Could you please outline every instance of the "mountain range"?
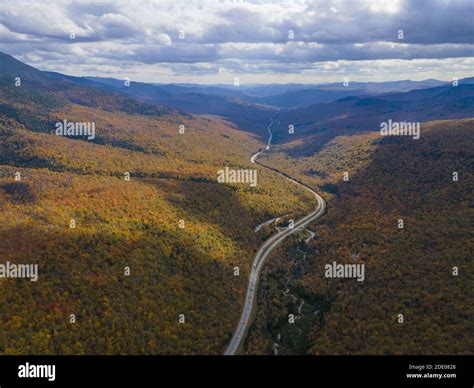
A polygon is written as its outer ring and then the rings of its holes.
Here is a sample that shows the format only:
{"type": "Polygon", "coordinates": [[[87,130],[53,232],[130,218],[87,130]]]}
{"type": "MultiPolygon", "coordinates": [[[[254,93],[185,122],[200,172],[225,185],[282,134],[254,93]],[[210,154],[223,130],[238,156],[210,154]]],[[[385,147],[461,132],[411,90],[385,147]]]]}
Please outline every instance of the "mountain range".
{"type": "Polygon", "coordinates": [[[231,340],[242,310],[255,253],[273,234],[315,210],[314,195],[293,182],[301,182],[321,194],[328,206],[324,217],[286,239],[271,252],[263,268],[256,300],[258,308],[241,351],[247,354],[468,354],[472,349],[469,321],[472,311],[472,272],[470,222],[472,213],[474,101],[474,78],[460,79],[458,85],[437,80],[358,83],[239,85],[157,84],[96,77],[79,77],[39,70],[0,52],[0,250],[3,262],[39,264],[38,282],[0,280],[0,354],[222,354],[231,340]],[[335,262],[365,264],[365,282],[324,278],[324,264],[335,262]],[[380,123],[391,120],[420,122],[421,138],[379,136],[380,123]],[[257,186],[217,182],[216,173],[224,169],[255,170],[257,186]],[[54,128],[63,121],[94,124],[95,136],[58,136],[54,128]],[[407,319],[402,327],[395,318],[402,312],[407,319]],[[396,227],[401,218],[406,223],[403,231],[396,227]],[[460,268],[460,276],[452,276],[454,266],[460,268]],[[289,315],[295,316],[295,324],[288,324],[289,315]],[[258,152],[258,164],[250,160],[258,152]]]}

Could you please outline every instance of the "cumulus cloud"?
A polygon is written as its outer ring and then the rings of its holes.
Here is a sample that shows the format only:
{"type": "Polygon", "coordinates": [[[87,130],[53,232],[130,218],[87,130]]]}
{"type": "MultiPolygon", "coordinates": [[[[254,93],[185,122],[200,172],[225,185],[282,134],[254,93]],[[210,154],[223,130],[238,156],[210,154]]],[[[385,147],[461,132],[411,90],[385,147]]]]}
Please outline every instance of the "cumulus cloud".
{"type": "Polygon", "coordinates": [[[4,51],[25,60],[30,59],[33,65],[46,69],[68,69],[75,74],[83,74],[86,69],[95,69],[98,75],[125,69],[154,78],[151,69],[154,64],[161,74],[180,76],[198,75],[219,77],[228,72],[244,74],[273,74],[277,72],[298,72],[302,77],[308,69],[341,72],[341,63],[351,63],[351,71],[358,69],[361,75],[367,74],[367,63],[402,63],[407,72],[411,66],[420,74],[420,63],[425,63],[427,75],[434,70],[427,64],[441,64],[449,60],[452,64],[460,63],[474,56],[474,3],[470,0],[372,0],[368,1],[338,0],[249,1],[190,0],[130,1],[96,2],[60,0],[52,2],[25,0],[13,2],[0,0],[0,41],[4,51]],[[136,71],[141,67],[151,72],[136,71]]]}

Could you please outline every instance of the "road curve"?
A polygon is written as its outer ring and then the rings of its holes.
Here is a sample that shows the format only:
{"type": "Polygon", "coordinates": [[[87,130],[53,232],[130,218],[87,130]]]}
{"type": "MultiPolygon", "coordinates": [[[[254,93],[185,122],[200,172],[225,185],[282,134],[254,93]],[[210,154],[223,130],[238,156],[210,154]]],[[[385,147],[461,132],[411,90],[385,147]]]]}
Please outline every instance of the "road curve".
{"type": "Polygon", "coordinates": [[[244,307],[237,327],[224,355],[234,355],[244,337],[249,324],[256,297],[259,276],[265,260],[272,250],[287,237],[298,230],[300,230],[319,217],[325,212],[326,206],[324,199],[308,186],[275,169],[269,167],[257,162],[257,157],[270,148],[272,137],[271,127],[275,121],[274,119],[267,127],[269,134],[269,139],[265,148],[252,155],[250,159],[251,163],[256,163],[263,167],[267,168],[283,176],[294,183],[303,187],[314,195],[317,201],[316,209],[311,213],[300,219],[295,222],[293,228],[287,228],[275,234],[265,241],[256,254],[253,263],[246,295],[244,307]]]}

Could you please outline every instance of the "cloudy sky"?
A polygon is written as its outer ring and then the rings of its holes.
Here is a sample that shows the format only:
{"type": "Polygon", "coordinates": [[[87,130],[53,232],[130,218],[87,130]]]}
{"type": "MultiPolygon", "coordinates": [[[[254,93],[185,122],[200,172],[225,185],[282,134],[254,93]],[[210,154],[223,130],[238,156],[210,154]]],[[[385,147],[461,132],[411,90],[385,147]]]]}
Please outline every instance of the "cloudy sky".
{"type": "Polygon", "coordinates": [[[349,80],[371,81],[434,78],[448,80],[474,75],[474,0],[305,0],[281,1],[186,0],[68,1],[0,0],[0,50],[38,68],[74,75],[98,75],[152,82],[178,82],[233,83],[234,77],[239,77],[241,83],[302,82],[306,83],[337,82],[348,76],[349,80]]]}

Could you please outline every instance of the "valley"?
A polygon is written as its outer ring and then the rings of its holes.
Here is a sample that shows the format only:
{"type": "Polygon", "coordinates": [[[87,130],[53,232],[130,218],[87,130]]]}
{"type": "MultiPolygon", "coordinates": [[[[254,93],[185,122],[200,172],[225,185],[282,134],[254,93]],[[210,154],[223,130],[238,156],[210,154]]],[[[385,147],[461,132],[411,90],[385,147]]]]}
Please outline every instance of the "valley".
{"type": "Polygon", "coordinates": [[[473,102],[472,79],[460,80],[458,87],[444,82],[378,83],[345,86],[245,86],[240,90],[219,86],[132,84],[127,90],[119,80],[101,80],[42,72],[3,54],[0,58],[0,249],[2,262],[37,264],[39,276],[35,283],[0,279],[0,294],[5,302],[0,308],[0,353],[9,354],[333,354],[467,353],[472,346],[466,317],[472,303],[469,224],[471,214],[473,102]],[[413,122],[420,127],[419,136],[380,135],[381,123],[413,122]],[[324,276],[324,267],[335,263],[357,269],[354,276],[324,276]],[[404,314],[403,329],[397,322],[398,314],[404,314]],[[19,77],[22,86],[15,86],[12,80],[19,77]],[[451,275],[456,266],[462,276],[451,275]],[[64,128],[57,134],[57,122],[64,128]],[[302,101],[293,101],[302,92],[302,101]]]}
{"type": "Polygon", "coordinates": [[[470,0],[189,0],[73,1],[0,0],[0,388],[54,383],[57,387],[88,386],[144,386],[171,381],[194,385],[294,386],[306,379],[327,387],[473,386],[474,324],[474,2],[470,0]]]}
{"type": "MultiPolygon", "coordinates": [[[[203,353],[220,354],[231,334],[240,306],[253,251],[268,232],[255,235],[252,227],[279,212],[300,214],[310,207],[311,197],[297,188],[288,188],[285,180],[258,168],[258,187],[254,189],[236,184],[221,185],[216,181],[217,171],[227,166],[250,167],[248,156],[260,144],[254,136],[237,130],[221,119],[172,113],[155,116],[112,111],[69,102],[56,106],[49,111],[41,109],[42,101],[57,98],[49,88],[36,88],[42,99],[34,102],[23,90],[21,100],[10,98],[12,91],[2,89],[2,104],[15,107],[24,104],[43,121],[39,126],[13,113],[3,114],[0,127],[1,197],[0,239],[2,260],[31,262],[38,265],[41,276],[35,286],[1,280],[1,295],[8,303],[3,304],[0,349],[4,354],[184,354],[203,353]],[[96,138],[89,140],[56,136],[54,124],[64,118],[71,122],[95,122],[96,138]],[[179,134],[179,125],[185,125],[185,134],[179,134]],[[186,316],[184,325],[179,322],[180,313],[186,316]],[[208,152],[224,147],[226,153],[208,152]],[[234,276],[234,267],[240,268],[240,276],[234,276]],[[75,316],[75,324],[68,321],[71,314],[75,316]]],[[[26,85],[30,70],[41,85],[43,74],[28,69],[22,76],[26,85]]]]}

